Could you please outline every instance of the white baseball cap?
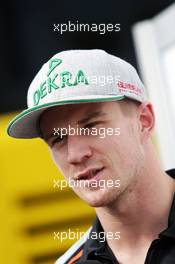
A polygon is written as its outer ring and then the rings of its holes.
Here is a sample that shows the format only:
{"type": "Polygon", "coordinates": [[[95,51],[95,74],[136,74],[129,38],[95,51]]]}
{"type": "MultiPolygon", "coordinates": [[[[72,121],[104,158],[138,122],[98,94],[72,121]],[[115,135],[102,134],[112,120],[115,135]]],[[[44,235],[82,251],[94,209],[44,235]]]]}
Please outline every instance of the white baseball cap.
{"type": "Polygon", "coordinates": [[[39,119],[42,113],[47,109],[55,106],[82,103],[93,102],[114,101],[129,98],[141,102],[143,102],[146,98],[144,86],[139,77],[134,67],[125,61],[102,50],[98,49],[93,49],[91,50],[70,50],[61,52],[55,55],[46,63],[45,63],[37,74],[29,87],[27,98],[27,102],[28,108],[15,117],[8,126],[7,133],[11,136],[17,138],[31,138],[40,137],[39,119]]]}

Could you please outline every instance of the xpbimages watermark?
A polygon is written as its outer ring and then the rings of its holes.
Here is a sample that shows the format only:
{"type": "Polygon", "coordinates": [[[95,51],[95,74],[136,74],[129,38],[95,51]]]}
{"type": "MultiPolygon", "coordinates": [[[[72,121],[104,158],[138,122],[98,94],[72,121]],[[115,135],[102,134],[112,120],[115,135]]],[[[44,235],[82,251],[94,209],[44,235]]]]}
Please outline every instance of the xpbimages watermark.
{"type": "Polygon", "coordinates": [[[79,21],[73,22],[69,21],[66,23],[53,24],[53,31],[56,32],[57,32],[62,35],[63,33],[68,32],[96,32],[99,34],[105,34],[108,32],[119,32],[121,28],[121,24],[119,23],[115,24],[109,23],[108,24],[102,23],[96,24],[98,23],[80,23],[79,21]]]}
{"type": "Polygon", "coordinates": [[[98,232],[93,231],[88,234],[89,235],[84,237],[84,236],[86,232],[80,231],[78,229],[75,231],[74,231],[69,228],[67,231],[55,232],[53,233],[54,237],[54,240],[58,240],[61,242],[62,242],[68,239],[71,240],[77,240],[81,238],[83,238],[85,239],[84,242],[88,239],[97,240],[97,239],[101,242],[105,242],[107,238],[107,240],[119,240],[120,238],[120,233],[119,231],[113,232],[106,232],[102,231],[97,233],[98,232]]]}
{"type": "Polygon", "coordinates": [[[69,125],[67,126],[69,127],[54,128],[53,131],[53,136],[57,136],[61,139],[68,135],[71,136],[79,135],[80,136],[98,136],[98,137],[103,139],[104,138],[107,136],[114,136],[112,135],[119,136],[120,134],[120,129],[119,127],[115,128],[109,127],[108,128],[102,127],[96,128],[98,127],[90,127],[92,128],[84,127],[79,127],[79,125],[76,126],[76,128],[69,125]]]}
{"type": "Polygon", "coordinates": [[[121,184],[120,183],[120,179],[113,180],[111,179],[106,180],[102,179],[97,180],[93,179],[91,181],[83,180],[83,179],[78,181],[73,179],[64,180],[57,179],[59,180],[55,179],[53,181],[53,187],[62,190],[65,188],[69,187],[74,188],[80,187],[81,188],[98,188],[101,190],[103,190],[107,188],[119,188],[121,184]]]}

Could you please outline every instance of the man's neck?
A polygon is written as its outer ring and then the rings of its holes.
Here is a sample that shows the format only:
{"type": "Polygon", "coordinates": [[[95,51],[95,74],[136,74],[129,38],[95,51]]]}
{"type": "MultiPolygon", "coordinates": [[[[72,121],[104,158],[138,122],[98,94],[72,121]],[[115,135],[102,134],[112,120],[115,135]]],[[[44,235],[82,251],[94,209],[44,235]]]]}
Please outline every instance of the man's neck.
{"type": "Polygon", "coordinates": [[[156,177],[148,171],[147,175],[141,176],[140,183],[136,184],[133,189],[127,190],[118,197],[117,200],[108,206],[104,207],[96,208],[96,212],[104,230],[106,233],[111,232],[115,235],[115,232],[120,232],[120,240],[108,239],[108,243],[114,253],[123,249],[124,248],[130,250],[135,249],[137,246],[141,248],[148,248],[151,243],[158,235],[162,231],[167,227],[169,212],[172,204],[174,193],[174,180],[163,172],[161,171],[153,171],[156,173],[156,177]]]}

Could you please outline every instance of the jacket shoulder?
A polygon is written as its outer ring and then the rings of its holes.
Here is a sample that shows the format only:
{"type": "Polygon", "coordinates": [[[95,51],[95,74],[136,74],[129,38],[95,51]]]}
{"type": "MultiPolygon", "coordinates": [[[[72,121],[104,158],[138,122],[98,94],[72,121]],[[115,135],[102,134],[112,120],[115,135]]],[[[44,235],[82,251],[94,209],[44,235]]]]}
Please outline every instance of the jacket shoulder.
{"type": "Polygon", "coordinates": [[[89,235],[92,228],[91,226],[84,235],[75,243],[60,257],[59,257],[55,263],[56,264],[72,264],[77,260],[83,255],[83,250],[82,248],[88,238],[89,235]]]}

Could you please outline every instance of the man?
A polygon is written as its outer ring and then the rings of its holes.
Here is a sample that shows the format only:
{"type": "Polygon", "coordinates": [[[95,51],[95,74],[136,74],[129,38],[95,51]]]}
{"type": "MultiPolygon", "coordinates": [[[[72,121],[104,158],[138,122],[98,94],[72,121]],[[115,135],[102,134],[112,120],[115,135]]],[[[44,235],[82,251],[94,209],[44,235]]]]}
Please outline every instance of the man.
{"type": "Polygon", "coordinates": [[[9,125],[8,134],[17,138],[28,138],[41,137],[48,145],[55,163],[59,169],[68,181],[73,180],[75,184],[73,188],[79,197],[95,208],[97,217],[92,228],[55,263],[111,263],[134,264],[175,264],[175,205],[174,194],[175,186],[173,178],[175,174],[172,169],[169,173],[164,172],[157,158],[151,138],[155,122],[154,112],[151,103],[146,101],[144,87],[133,67],[126,62],[101,50],[73,50],[58,53],[43,66],[29,87],[28,96],[28,108],[15,118],[9,125]],[[101,241],[101,235],[105,233],[105,240],[101,241]]]}

